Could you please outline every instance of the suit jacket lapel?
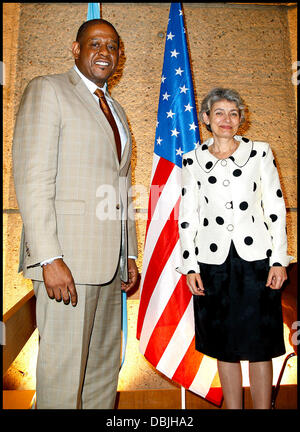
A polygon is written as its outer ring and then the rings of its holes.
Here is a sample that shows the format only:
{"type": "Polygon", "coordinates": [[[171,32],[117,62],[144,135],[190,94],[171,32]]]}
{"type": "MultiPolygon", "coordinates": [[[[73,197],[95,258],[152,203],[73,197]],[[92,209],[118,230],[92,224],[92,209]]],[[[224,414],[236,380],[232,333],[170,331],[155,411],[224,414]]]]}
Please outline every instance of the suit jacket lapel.
{"type": "Polygon", "coordinates": [[[73,84],[75,93],[78,95],[92,115],[103,129],[106,134],[109,138],[109,141],[111,145],[116,158],[117,163],[119,163],[118,158],[115,142],[114,135],[111,127],[109,123],[104,114],[97,103],[76,71],[72,68],[69,72],[67,72],[70,82],[73,84]]]}

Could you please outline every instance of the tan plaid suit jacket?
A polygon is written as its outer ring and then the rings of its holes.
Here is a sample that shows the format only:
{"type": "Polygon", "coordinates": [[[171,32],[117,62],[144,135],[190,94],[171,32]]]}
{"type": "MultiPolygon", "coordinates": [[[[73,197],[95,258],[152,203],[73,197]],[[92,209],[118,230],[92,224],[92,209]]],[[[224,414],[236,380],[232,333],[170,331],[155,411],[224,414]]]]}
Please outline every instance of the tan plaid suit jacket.
{"type": "Polygon", "coordinates": [[[41,268],[38,264],[42,261],[58,255],[63,255],[65,262],[69,267],[77,284],[104,284],[112,279],[119,263],[121,236],[122,230],[125,249],[125,264],[127,264],[127,256],[137,256],[137,247],[135,225],[130,197],[131,179],[130,159],[132,146],[130,133],[124,111],[115,100],[114,106],[127,132],[128,139],[120,164],[117,157],[113,132],[99,106],[74,68],[65,73],[34,78],[28,85],[21,100],[16,122],[13,144],[13,165],[16,194],[23,222],[23,229],[20,253],[20,266],[25,277],[43,281],[41,268]],[[127,219],[122,224],[120,219],[127,219]]]}

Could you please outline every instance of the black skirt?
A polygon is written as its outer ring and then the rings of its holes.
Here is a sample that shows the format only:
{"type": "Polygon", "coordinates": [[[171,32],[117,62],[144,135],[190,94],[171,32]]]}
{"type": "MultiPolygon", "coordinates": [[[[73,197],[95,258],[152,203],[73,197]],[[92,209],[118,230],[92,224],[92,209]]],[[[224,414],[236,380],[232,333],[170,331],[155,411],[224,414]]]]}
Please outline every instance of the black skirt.
{"type": "Polygon", "coordinates": [[[281,290],[274,290],[265,286],[269,270],[269,258],[250,262],[244,260],[239,257],[232,242],[226,261],[220,265],[213,265],[200,263],[200,272],[205,291],[205,296],[193,296],[195,323],[195,346],[198,351],[221,361],[234,362],[242,360],[247,360],[255,362],[269,360],[285,353],[285,348],[283,334],[283,324],[281,304],[281,290]]]}

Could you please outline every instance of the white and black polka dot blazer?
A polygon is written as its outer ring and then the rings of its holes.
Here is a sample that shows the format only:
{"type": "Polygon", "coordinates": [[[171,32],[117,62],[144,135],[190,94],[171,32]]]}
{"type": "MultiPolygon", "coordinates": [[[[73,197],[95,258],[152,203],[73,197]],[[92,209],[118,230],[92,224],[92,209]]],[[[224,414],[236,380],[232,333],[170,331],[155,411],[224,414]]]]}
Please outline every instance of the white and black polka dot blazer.
{"type": "Polygon", "coordinates": [[[264,142],[256,142],[240,136],[234,136],[240,143],[236,151],[229,157],[225,159],[218,159],[209,152],[208,148],[213,142],[213,137],[194,150],[183,155],[182,178],[182,192],[179,215],[179,229],[182,265],[177,269],[180,273],[199,272],[199,263],[220,264],[225,262],[232,240],[240,257],[248,261],[263,259],[269,256],[269,264],[287,266],[293,257],[287,255],[286,216],[286,211],[275,161],[269,144],[264,142]]]}

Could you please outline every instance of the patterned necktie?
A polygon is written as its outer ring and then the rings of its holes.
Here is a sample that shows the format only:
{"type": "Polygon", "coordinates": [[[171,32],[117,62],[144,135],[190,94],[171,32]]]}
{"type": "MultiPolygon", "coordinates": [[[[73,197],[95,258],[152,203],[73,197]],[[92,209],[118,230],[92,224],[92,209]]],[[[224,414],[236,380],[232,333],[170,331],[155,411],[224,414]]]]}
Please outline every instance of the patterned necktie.
{"type": "Polygon", "coordinates": [[[95,89],[97,90],[94,93],[98,96],[99,100],[99,103],[100,107],[105,115],[112,128],[114,134],[116,146],[119,161],[120,163],[121,157],[121,142],[119,133],[117,125],[104,95],[103,91],[99,89],[95,89]]]}

